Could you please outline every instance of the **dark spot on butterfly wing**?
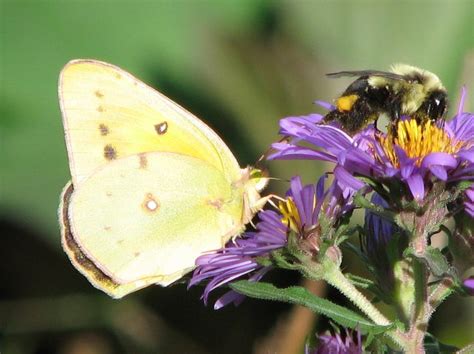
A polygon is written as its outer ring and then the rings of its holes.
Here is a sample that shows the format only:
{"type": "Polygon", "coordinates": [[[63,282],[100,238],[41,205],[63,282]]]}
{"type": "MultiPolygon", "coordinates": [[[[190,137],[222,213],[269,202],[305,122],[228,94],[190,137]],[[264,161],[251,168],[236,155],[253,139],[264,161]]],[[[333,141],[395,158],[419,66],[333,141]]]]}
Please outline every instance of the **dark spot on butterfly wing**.
{"type": "Polygon", "coordinates": [[[104,136],[108,135],[109,134],[109,130],[107,126],[105,124],[101,123],[99,126],[99,130],[101,135],[104,136]]]}
{"type": "Polygon", "coordinates": [[[104,147],[104,156],[106,160],[113,160],[117,158],[117,153],[115,149],[112,145],[109,144],[104,147]]]}
{"type": "Polygon", "coordinates": [[[156,131],[158,135],[162,135],[166,133],[168,129],[168,123],[166,121],[162,121],[164,122],[159,123],[154,126],[155,130],[156,131]]]}
{"type": "Polygon", "coordinates": [[[146,154],[139,154],[139,168],[142,169],[146,169],[148,165],[148,161],[145,155],[146,154]]]}
{"type": "Polygon", "coordinates": [[[101,91],[97,90],[95,92],[95,96],[99,98],[103,98],[104,96],[104,95],[101,91]]]}

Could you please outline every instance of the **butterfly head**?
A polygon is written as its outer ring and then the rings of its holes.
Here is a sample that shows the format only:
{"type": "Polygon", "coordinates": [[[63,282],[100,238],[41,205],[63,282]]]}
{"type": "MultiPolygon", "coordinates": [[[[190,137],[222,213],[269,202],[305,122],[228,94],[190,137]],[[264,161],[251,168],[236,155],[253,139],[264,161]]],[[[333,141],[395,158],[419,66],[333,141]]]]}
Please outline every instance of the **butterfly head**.
{"type": "Polygon", "coordinates": [[[261,197],[260,192],[267,186],[269,179],[266,171],[249,166],[249,167],[241,170],[241,178],[239,182],[242,186],[244,190],[244,205],[243,222],[246,223],[250,222],[256,212],[262,209],[270,197],[261,197]]]}

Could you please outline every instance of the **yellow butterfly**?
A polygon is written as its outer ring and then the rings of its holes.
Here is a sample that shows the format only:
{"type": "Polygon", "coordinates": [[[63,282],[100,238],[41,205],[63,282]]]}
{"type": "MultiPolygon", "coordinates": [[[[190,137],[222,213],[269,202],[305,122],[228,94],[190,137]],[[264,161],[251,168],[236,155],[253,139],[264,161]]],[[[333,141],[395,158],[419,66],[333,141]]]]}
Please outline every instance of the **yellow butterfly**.
{"type": "Polygon", "coordinates": [[[167,286],[194,268],[196,258],[204,252],[221,248],[230,239],[240,234],[255,212],[262,208],[269,197],[260,198],[259,192],[265,187],[267,181],[258,170],[250,167],[241,169],[232,153],[218,135],[200,120],[174,102],[116,66],[95,60],[73,60],[62,69],[59,82],[59,96],[72,181],[64,187],[59,208],[63,247],[73,264],[96,287],[113,297],[118,298],[151,284],[167,286]]]}

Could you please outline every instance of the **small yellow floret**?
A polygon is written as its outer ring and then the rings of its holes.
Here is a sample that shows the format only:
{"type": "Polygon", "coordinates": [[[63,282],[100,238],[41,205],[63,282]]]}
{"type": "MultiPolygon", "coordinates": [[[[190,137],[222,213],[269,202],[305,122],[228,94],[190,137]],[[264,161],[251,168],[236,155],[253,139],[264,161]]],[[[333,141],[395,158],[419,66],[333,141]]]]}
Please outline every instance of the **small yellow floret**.
{"type": "Polygon", "coordinates": [[[459,151],[464,142],[453,142],[447,133],[441,128],[435,125],[429,120],[423,123],[419,123],[414,119],[403,120],[398,122],[394,133],[390,133],[386,136],[381,136],[379,139],[385,153],[395,167],[399,167],[399,162],[394,147],[398,146],[404,150],[408,157],[416,159],[418,166],[426,155],[435,152],[441,152],[453,154],[459,151]]]}
{"type": "Polygon", "coordinates": [[[352,107],[359,97],[360,96],[354,95],[349,95],[347,96],[343,96],[337,99],[336,102],[336,106],[339,111],[344,112],[351,111],[352,107]]]}
{"type": "Polygon", "coordinates": [[[279,209],[282,215],[282,223],[288,226],[292,231],[297,232],[299,231],[299,225],[301,225],[301,220],[299,215],[298,210],[292,198],[288,197],[285,202],[279,202],[279,209]]]}

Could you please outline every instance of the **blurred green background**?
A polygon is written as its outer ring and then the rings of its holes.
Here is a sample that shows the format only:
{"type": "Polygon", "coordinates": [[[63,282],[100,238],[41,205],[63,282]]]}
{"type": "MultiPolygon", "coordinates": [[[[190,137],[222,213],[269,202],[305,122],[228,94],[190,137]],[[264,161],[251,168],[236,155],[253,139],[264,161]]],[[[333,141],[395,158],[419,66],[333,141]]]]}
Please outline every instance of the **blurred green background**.
{"type": "MultiPolygon", "coordinates": [[[[288,306],[248,300],[237,309],[229,307],[217,312],[199,303],[200,288],[188,292],[183,284],[166,289],[155,287],[143,290],[120,301],[111,300],[91,287],[72,267],[60,247],[60,237],[56,214],[60,192],[69,175],[57,95],[57,75],[67,61],[77,58],[92,58],[110,62],[127,70],[201,117],[223,137],[242,165],[254,163],[277,137],[279,117],[299,115],[319,110],[311,103],[316,99],[331,100],[348,85],[348,80],[328,80],[323,73],[348,69],[386,69],[394,62],[404,62],[436,72],[448,88],[454,107],[461,84],[470,88],[468,109],[473,110],[474,32],[474,4],[470,1],[158,1],[3,1],[0,10],[1,90],[0,94],[1,168],[0,325],[1,353],[174,353],[230,353],[265,352],[263,341],[278,323],[285,322],[288,306]]],[[[473,304],[455,296],[434,317],[432,331],[447,343],[461,345],[473,340],[473,304]]],[[[275,162],[269,165],[273,175],[284,178],[300,172],[310,182],[322,168],[313,163],[275,162]]],[[[279,193],[286,188],[283,182],[276,182],[270,187],[279,193]]],[[[295,281],[284,273],[277,281],[295,281]]]]}

